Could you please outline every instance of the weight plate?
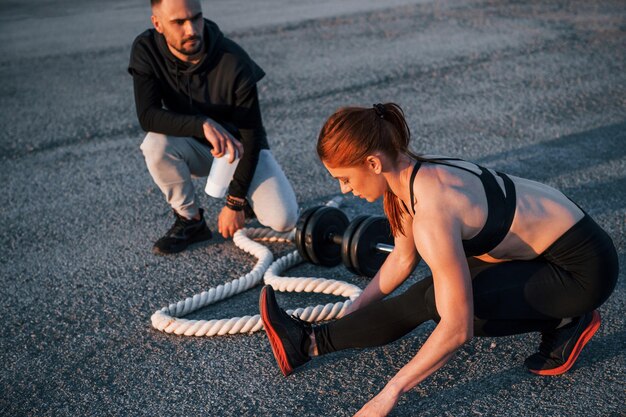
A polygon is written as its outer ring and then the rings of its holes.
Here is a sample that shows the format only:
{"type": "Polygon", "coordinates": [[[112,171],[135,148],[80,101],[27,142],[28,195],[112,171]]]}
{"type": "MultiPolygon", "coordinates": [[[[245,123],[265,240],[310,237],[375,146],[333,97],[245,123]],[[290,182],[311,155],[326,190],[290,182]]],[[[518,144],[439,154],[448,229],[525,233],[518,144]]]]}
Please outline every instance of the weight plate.
{"type": "Polygon", "coordinates": [[[341,261],[340,245],[333,242],[332,236],[342,236],[349,223],[347,216],[339,209],[331,207],[322,207],[314,212],[304,228],[305,234],[304,240],[307,253],[312,263],[324,266],[333,266],[338,265],[341,261]]]}
{"type": "Polygon", "coordinates": [[[351,272],[358,275],[358,272],[354,268],[351,261],[350,256],[350,247],[353,235],[355,231],[361,223],[363,221],[369,217],[368,215],[359,215],[352,220],[344,232],[341,247],[341,253],[342,261],[345,267],[351,272]]]}
{"type": "Polygon", "coordinates": [[[376,243],[383,243],[393,245],[393,238],[388,220],[384,217],[380,216],[373,216],[363,221],[355,231],[350,248],[350,259],[353,267],[359,274],[369,277],[373,277],[378,271],[389,254],[376,250],[376,243]]]}
{"type": "Polygon", "coordinates": [[[308,262],[312,262],[306,251],[305,240],[305,232],[304,232],[306,225],[315,211],[323,207],[324,206],[315,206],[306,209],[302,212],[298,219],[296,226],[295,243],[298,251],[301,257],[308,262]]]}

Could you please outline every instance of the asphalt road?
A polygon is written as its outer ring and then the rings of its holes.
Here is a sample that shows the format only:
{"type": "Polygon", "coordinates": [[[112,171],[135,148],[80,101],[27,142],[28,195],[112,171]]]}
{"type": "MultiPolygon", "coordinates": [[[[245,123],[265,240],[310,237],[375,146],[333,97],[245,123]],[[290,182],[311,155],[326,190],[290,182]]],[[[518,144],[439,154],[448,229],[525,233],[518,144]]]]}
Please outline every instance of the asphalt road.
{"type": "MultiPolygon", "coordinates": [[[[343,352],[318,359],[286,379],[280,375],[263,332],[215,338],[173,337],[151,329],[149,317],[158,308],[245,274],[255,262],[228,241],[217,239],[174,257],[155,257],[149,248],[173,221],[162,197],[150,179],[138,147],[143,136],[135,117],[131,80],[126,71],[131,41],[149,25],[148,1],[30,0],[0,2],[0,177],[4,192],[0,193],[0,335],[0,414],[8,416],[133,415],[210,416],[349,416],[358,410],[412,357],[433,328],[427,324],[393,344],[379,348],[343,352]]],[[[340,105],[395,101],[405,109],[414,135],[414,150],[469,158],[487,166],[554,185],[579,202],[613,237],[623,266],[626,258],[626,10],[623,1],[373,1],[222,0],[204,3],[205,14],[245,48],[269,75],[259,85],[265,124],[275,155],[293,184],[302,208],[325,201],[339,191],[316,158],[313,145],[324,118],[340,105]]],[[[535,377],[524,369],[522,360],[537,348],[538,335],[472,340],[438,373],[401,398],[394,416],[626,416],[626,292],[623,269],[615,293],[600,309],[604,323],[571,371],[560,377],[535,377]]],[[[257,313],[258,288],[194,314],[195,318],[217,318],[257,313]]],[[[367,283],[339,267],[330,270],[304,265],[289,272],[295,276],[339,277],[363,286],[367,283]]],[[[290,306],[333,301],[333,296],[280,295],[280,303],[290,306]]],[[[344,207],[350,215],[381,212],[381,207],[349,199],[344,207]]],[[[202,194],[203,180],[196,184],[212,225],[221,203],[202,194]]],[[[289,245],[272,245],[276,255],[292,249],[289,245]]],[[[411,280],[427,273],[421,266],[411,280]]]]}

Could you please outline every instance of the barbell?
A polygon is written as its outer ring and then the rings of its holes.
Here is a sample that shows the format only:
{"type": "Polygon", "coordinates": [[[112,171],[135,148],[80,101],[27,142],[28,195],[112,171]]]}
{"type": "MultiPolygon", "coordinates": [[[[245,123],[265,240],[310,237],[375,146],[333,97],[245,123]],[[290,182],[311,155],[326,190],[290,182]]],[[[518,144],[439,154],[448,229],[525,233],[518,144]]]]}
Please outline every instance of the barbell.
{"type": "Polygon", "coordinates": [[[394,249],[392,236],[388,220],[382,216],[373,216],[359,215],[351,223],[344,212],[337,208],[326,206],[315,206],[305,210],[299,218],[296,227],[295,242],[299,253],[305,260],[317,265],[328,266],[335,266],[342,262],[353,273],[364,276],[373,277],[380,268],[388,255],[394,249]]]}

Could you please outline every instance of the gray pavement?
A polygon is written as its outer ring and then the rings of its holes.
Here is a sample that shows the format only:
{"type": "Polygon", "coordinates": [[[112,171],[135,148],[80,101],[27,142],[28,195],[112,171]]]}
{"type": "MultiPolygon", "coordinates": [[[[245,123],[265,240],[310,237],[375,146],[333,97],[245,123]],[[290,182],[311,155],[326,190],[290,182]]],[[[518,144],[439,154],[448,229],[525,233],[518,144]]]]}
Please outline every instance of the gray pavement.
{"type": "MultiPolygon", "coordinates": [[[[0,2],[0,177],[4,188],[0,196],[0,316],[3,320],[0,339],[0,416],[124,415],[217,416],[348,416],[359,410],[418,349],[433,327],[427,324],[397,342],[381,348],[338,353],[316,360],[286,379],[278,372],[264,333],[199,339],[166,335],[151,328],[149,318],[159,308],[244,274],[255,262],[229,242],[218,238],[175,257],[154,257],[150,246],[172,223],[164,200],[150,179],[138,148],[142,135],[134,113],[131,79],[126,72],[131,41],[149,25],[148,1],[32,0],[0,2]]],[[[504,171],[555,185],[576,200],[610,233],[619,250],[621,266],[626,260],[626,10],[623,1],[375,1],[220,0],[203,3],[206,15],[218,22],[226,33],[241,44],[269,75],[259,84],[264,118],[273,150],[293,184],[302,207],[323,202],[339,191],[314,155],[314,142],[325,117],[340,105],[395,101],[405,108],[414,136],[413,147],[420,151],[464,157],[504,171]]],[[[538,335],[472,340],[439,372],[403,397],[392,415],[405,416],[626,416],[626,291],[623,271],[615,293],[600,309],[604,323],[569,374],[552,378],[534,377],[521,364],[538,345],[538,335]]],[[[214,318],[257,313],[258,288],[194,314],[194,318],[214,318]]],[[[368,283],[341,268],[323,269],[303,264],[289,272],[295,276],[337,277],[364,286],[368,283]]],[[[279,295],[281,304],[292,306],[334,301],[327,295],[279,295]]],[[[350,215],[381,212],[381,207],[349,199],[344,207],[350,215]]],[[[196,185],[212,225],[221,203],[202,194],[203,181],[196,185]]],[[[271,246],[277,256],[293,249],[285,244],[271,246]]],[[[427,274],[420,266],[411,281],[427,274]]]]}

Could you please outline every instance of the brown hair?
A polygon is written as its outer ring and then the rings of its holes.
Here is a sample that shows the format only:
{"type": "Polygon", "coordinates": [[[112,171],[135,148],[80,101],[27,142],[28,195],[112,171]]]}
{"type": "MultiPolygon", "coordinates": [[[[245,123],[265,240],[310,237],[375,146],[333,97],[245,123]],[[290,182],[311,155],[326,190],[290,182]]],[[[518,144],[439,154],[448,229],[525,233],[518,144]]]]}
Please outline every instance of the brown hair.
{"type": "MultiPolygon", "coordinates": [[[[375,104],[372,108],[354,107],[345,107],[338,110],[328,118],[319,135],[317,146],[318,157],[331,167],[348,167],[362,164],[366,157],[378,151],[384,153],[395,161],[401,153],[420,161],[428,161],[409,150],[410,131],[402,110],[396,103],[375,104]]],[[[384,211],[389,220],[393,235],[405,234],[402,224],[402,218],[406,212],[402,209],[399,198],[388,189],[384,196],[384,211]]]]}

